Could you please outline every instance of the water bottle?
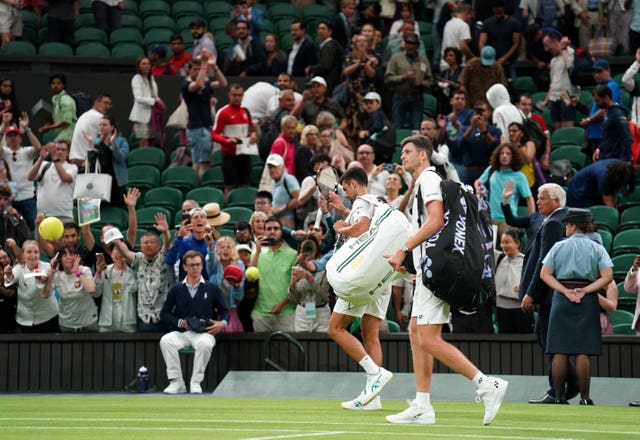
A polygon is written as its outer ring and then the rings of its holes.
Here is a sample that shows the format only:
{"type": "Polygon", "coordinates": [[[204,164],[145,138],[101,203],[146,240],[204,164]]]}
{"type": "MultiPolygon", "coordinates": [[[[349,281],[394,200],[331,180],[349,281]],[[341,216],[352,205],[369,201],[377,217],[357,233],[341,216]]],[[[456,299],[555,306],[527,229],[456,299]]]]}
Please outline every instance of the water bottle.
{"type": "Polygon", "coordinates": [[[148,370],[144,365],[139,368],[137,378],[138,378],[137,382],[138,392],[140,393],[144,393],[148,391],[149,389],[149,377],[148,370]]]}

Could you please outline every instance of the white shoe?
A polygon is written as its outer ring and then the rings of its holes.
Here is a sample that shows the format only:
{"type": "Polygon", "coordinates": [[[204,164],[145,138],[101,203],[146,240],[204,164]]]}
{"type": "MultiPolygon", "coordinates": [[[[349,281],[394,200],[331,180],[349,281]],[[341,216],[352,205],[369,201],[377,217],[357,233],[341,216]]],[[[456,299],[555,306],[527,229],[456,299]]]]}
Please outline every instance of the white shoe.
{"type": "Polygon", "coordinates": [[[378,373],[371,375],[367,375],[367,381],[364,390],[359,397],[361,397],[361,403],[363,406],[366,405],[379,395],[382,390],[390,381],[393,377],[394,374],[382,367],[379,367],[378,373]]]}
{"type": "Polygon", "coordinates": [[[419,406],[413,401],[408,400],[407,403],[411,406],[398,414],[386,416],[386,420],[391,423],[400,424],[436,424],[434,408],[430,405],[423,407],[419,406]]]}
{"type": "Polygon", "coordinates": [[[195,382],[191,382],[190,385],[190,393],[193,394],[202,394],[202,389],[200,383],[195,382]]]}
{"type": "Polygon", "coordinates": [[[484,425],[489,425],[494,419],[498,412],[507,390],[508,386],[508,382],[502,379],[493,377],[489,377],[489,383],[484,385],[476,391],[478,398],[482,400],[485,406],[484,425]]]}
{"type": "Polygon", "coordinates": [[[170,382],[169,386],[164,389],[164,393],[169,394],[177,394],[186,393],[186,387],[184,381],[180,379],[175,379],[170,382]]]}
{"type": "Polygon", "coordinates": [[[352,410],[381,410],[382,406],[380,396],[376,397],[367,404],[362,406],[362,397],[364,393],[363,391],[358,397],[350,401],[342,402],[341,404],[342,408],[352,410]]]}

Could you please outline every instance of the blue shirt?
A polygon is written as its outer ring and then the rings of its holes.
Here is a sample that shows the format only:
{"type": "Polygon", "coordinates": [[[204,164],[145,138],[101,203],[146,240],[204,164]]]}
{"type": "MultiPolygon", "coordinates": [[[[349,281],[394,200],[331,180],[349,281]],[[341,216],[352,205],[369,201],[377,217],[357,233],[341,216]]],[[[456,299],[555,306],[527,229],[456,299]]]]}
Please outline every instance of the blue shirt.
{"type": "MultiPolygon", "coordinates": [[[[204,262],[208,252],[208,245],[204,239],[198,240],[192,234],[185,238],[180,237],[176,237],[166,256],[166,263],[173,267],[177,261],[179,261],[188,250],[195,250],[201,253],[204,262]]],[[[209,278],[205,264],[203,264],[201,273],[204,280],[209,280],[209,278]]],[[[179,280],[183,280],[186,275],[181,263],[179,266],[179,280]]]]}
{"type": "Polygon", "coordinates": [[[489,188],[489,202],[491,210],[492,221],[499,222],[505,221],[501,206],[503,186],[511,179],[514,183],[515,193],[510,197],[509,202],[510,207],[513,214],[517,216],[517,210],[518,202],[520,198],[526,199],[532,195],[525,175],[521,171],[505,170],[497,170],[491,174],[489,185],[486,184],[491,167],[487,167],[479,179],[481,183],[489,188]]]}
{"type": "MultiPolygon", "coordinates": [[[[279,209],[287,205],[292,198],[291,194],[295,191],[300,191],[300,186],[296,178],[285,171],[281,178],[275,182],[275,184],[272,196],[273,196],[272,206],[279,209]]],[[[278,218],[287,217],[293,217],[295,214],[291,211],[287,211],[282,214],[277,216],[278,218]]]]}
{"type": "MultiPolygon", "coordinates": [[[[589,129],[588,138],[591,139],[602,139],[603,133],[604,118],[599,121],[589,123],[588,131],[589,129]]],[[[621,94],[620,89],[616,82],[612,78],[606,82],[598,85],[603,86],[608,86],[612,93],[612,98],[613,102],[619,105],[621,104],[621,94]]],[[[598,110],[600,110],[595,101],[593,99],[591,111],[589,116],[593,116],[598,110]]]]}
{"type": "Polygon", "coordinates": [[[580,170],[572,179],[568,186],[567,195],[567,206],[578,208],[587,208],[594,205],[603,205],[603,200],[602,195],[613,196],[614,189],[613,184],[613,176],[608,176],[607,171],[607,166],[611,163],[616,161],[616,159],[603,159],[595,162],[580,170]]]}
{"type": "Polygon", "coordinates": [[[599,276],[599,271],[613,267],[612,261],[605,249],[602,245],[591,239],[586,234],[576,233],[566,239],[559,242],[555,243],[543,261],[543,264],[554,269],[554,277],[558,280],[584,280],[591,281],[596,280],[599,276]]]}

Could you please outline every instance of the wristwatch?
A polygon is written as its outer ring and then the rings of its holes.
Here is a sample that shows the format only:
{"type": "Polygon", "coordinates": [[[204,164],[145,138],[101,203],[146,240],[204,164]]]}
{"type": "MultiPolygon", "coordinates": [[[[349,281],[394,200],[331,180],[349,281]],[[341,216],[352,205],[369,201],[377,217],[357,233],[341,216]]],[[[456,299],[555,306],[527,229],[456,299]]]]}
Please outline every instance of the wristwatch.
{"type": "Polygon", "coordinates": [[[401,249],[401,250],[405,255],[409,255],[411,252],[405,244],[401,249]]]}

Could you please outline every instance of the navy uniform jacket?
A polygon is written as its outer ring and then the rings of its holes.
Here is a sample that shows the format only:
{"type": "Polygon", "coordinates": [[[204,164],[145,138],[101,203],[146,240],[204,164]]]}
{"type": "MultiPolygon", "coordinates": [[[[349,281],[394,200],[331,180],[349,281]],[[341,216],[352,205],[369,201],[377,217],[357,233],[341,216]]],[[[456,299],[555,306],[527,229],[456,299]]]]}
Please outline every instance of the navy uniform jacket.
{"type": "Polygon", "coordinates": [[[229,322],[229,313],[219,288],[213,284],[206,281],[201,283],[195,296],[192,298],[185,283],[177,283],[172,286],[163,305],[160,315],[162,322],[171,325],[175,330],[185,331],[177,325],[180,319],[195,318],[207,320],[211,319],[229,322]]]}

